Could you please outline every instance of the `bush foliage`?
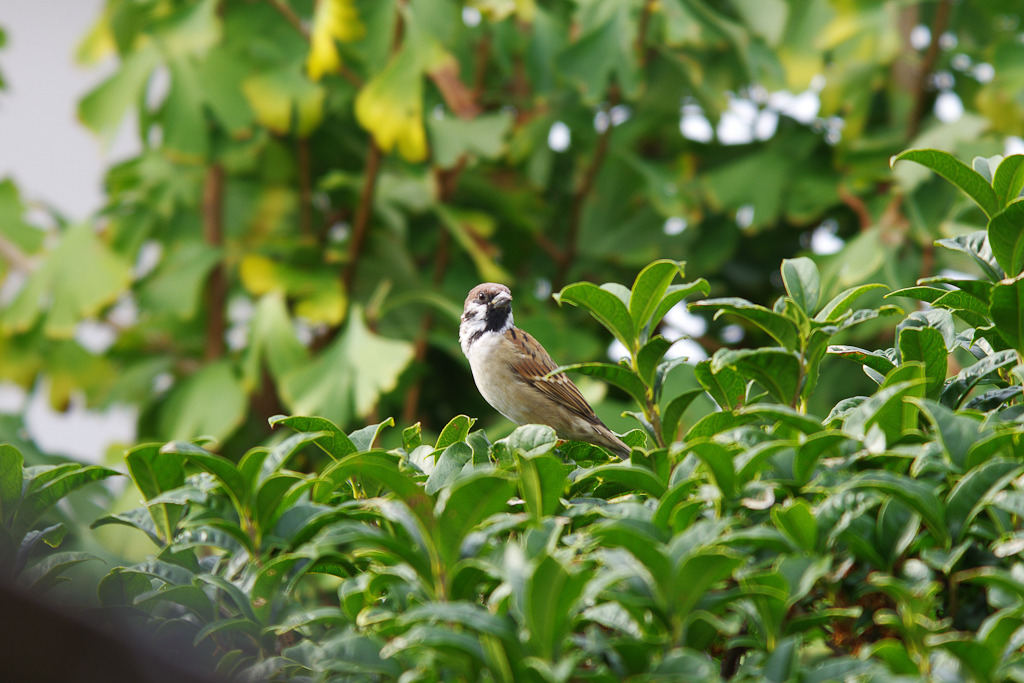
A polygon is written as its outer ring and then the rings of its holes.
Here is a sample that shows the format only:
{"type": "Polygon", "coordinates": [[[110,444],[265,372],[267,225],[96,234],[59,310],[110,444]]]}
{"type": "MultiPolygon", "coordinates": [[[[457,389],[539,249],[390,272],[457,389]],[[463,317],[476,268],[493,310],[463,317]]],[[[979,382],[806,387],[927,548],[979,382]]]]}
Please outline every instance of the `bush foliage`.
{"type": "MultiPolygon", "coordinates": [[[[917,161],[950,178],[979,204],[993,196],[987,229],[943,245],[970,254],[984,274],[971,279],[928,278],[912,289],[887,294],[930,301],[931,307],[905,314],[891,305],[857,309],[870,284],[827,296],[814,263],[805,257],[782,262],[786,293],[769,309],[739,298],[702,299],[689,305],[748,320],[765,331],[778,345],[718,352],[695,368],[702,389],[663,396],[664,379],[681,361],[662,358],[669,344],[655,332],[664,313],[685,297],[708,292],[704,281],[676,285],[683,264],[660,260],[645,267],[631,285],[574,283],[555,298],[588,310],[630,353],[617,365],[593,363],[566,368],[602,377],[634,398],[638,427],[624,436],[634,451],[625,463],[588,444],[559,442],[548,426],[527,425],[494,442],[464,414],[451,419],[436,439],[426,440],[418,423],[401,429],[401,447],[374,447],[393,419],[348,433],[322,417],[276,416],[269,422],[287,434],[232,461],[194,441],[144,444],[127,451],[125,465],[144,506],[103,517],[93,526],[126,525],[148,536],[156,549],[146,561],[115,567],[97,585],[105,607],[127,611],[152,633],[185,633],[219,660],[219,670],[245,680],[494,680],[503,681],[638,680],[825,681],[842,679],[1002,681],[1024,678],[1024,585],[1020,515],[1024,514],[1024,383],[1021,237],[1008,237],[1006,222],[1021,205],[1021,157],[975,160],[975,171],[942,152],[915,149],[896,158],[917,161]],[[823,420],[805,411],[823,362],[855,361],[878,386],[869,396],[844,396],[823,420]],[[846,329],[881,316],[900,317],[892,348],[873,351],[829,343],[846,329]],[[705,391],[720,408],[689,425],[680,422],[687,405],[705,391]]],[[[50,587],[82,553],[39,552],[60,543],[64,526],[37,523],[47,509],[74,488],[116,473],[104,468],[71,464],[24,468],[17,449],[0,448],[0,500],[7,573],[29,586],[50,587]]]]}

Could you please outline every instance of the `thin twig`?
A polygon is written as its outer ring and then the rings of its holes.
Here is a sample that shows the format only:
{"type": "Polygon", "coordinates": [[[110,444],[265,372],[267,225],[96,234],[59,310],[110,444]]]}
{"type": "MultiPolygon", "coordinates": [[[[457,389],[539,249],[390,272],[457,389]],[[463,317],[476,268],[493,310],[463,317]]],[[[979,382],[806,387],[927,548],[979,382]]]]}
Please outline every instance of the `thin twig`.
{"type": "MultiPolygon", "coordinates": [[[[439,240],[434,263],[434,269],[432,277],[432,283],[435,289],[440,285],[449,260],[450,234],[445,230],[441,230],[439,234],[439,240]]],[[[428,346],[428,338],[435,321],[433,314],[428,311],[423,317],[415,343],[413,367],[421,367],[425,359],[428,346]]],[[[412,424],[418,412],[419,398],[421,393],[423,377],[419,377],[413,384],[407,392],[402,414],[403,418],[403,424],[412,424]]]]}
{"type": "MultiPolygon", "coordinates": [[[[577,254],[579,235],[585,203],[593,189],[596,179],[607,153],[613,125],[610,121],[598,139],[594,153],[574,194],[569,219],[565,245],[560,262],[555,284],[558,290],[564,283],[570,268],[577,254]]],[[[618,100],[617,90],[613,85],[609,98],[611,107],[615,105],[618,100]]]]}
{"type": "Polygon", "coordinates": [[[288,4],[283,0],[266,0],[277,9],[288,22],[308,41],[310,37],[309,31],[300,18],[288,4]]]}
{"type": "Polygon", "coordinates": [[[941,38],[948,25],[952,4],[951,0],[940,0],[936,8],[931,31],[931,41],[925,53],[918,69],[913,96],[913,106],[908,119],[906,139],[911,140],[917,136],[926,113],[927,102],[929,90],[929,79],[936,65],[940,52],[940,44],[941,38]]]}
{"type": "Polygon", "coordinates": [[[874,220],[865,202],[858,196],[852,193],[841,185],[838,188],[838,194],[841,201],[845,204],[857,215],[861,232],[868,230],[874,224],[874,220]]]}
{"type": "Polygon", "coordinates": [[[365,177],[352,227],[352,234],[349,245],[348,262],[343,272],[342,281],[346,293],[351,293],[360,256],[364,245],[372,211],[376,183],[378,178],[382,154],[378,146],[371,139],[369,147],[365,169],[365,177]]]}
{"type": "MultiPolygon", "coordinates": [[[[222,258],[215,266],[209,275],[205,294],[207,314],[206,339],[204,357],[208,362],[222,357],[225,351],[227,287],[226,271],[222,258]]],[[[225,171],[223,166],[218,163],[209,167],[204,185],[202,208],[204,239],[208,245],[220,250],[224,243],[224,231],[223,216],[225,171]]]]}

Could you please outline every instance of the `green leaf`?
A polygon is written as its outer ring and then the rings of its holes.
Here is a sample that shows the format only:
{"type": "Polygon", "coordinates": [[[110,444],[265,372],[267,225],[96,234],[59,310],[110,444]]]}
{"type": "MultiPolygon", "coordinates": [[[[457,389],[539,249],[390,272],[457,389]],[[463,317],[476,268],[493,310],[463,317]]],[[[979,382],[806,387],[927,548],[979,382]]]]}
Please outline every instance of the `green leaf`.
{"type": "Polygon", "coordinates": [[[261,386],[262,374],[265,368],[273,379],[280,383],[292,371],[308,362],[309,352],[296,335],[293,321],[289,315],[283,292],[275,291],[266,294],[260,298],[250,323],[249,343],[244,353],[242,364],[242,375],[245,386],[251,391],[261,386]]]}
{"type": "Polygon", "coordinates": [[[28,483],[23,492],[21,501],[15,509],[11,524],[11,528],[16,539],[24,536],[44,513],[72,492],[92,483],[114,476],[122,476],[119,472],[96,465],[83,466],[76,463],[57,467],[44,471],[33,468],[26,469],[23,474],[28,483]]]}
{"type": "Polygon", "coordinates": [[[955,541],[963,540],[973,521],[984,507],[992,503],[995,496],[1024,471],[1024,466],[1014,461],[999,458],[987,461],[967,472],[953,488],[947,497],[945,510],[947,522],[955,541]]]}
{"type": "Polygon", "coordinates": [[[389,417],[381,423],[365,426],[350,433],[349,437],[355,449],[359,451],[370,450],[377,438],[383,430],[389,427],[393,427],[395,423],[393,418],[389,417]]]}
{"type": "Polygon", "coordinates": [[[25,570],[18,579],[18,584],[23,590],[41,592],[49,590],[58,584],[70,580],[62,575],[64,570],[86,561],[97,561],[101,559],[85,552],[64,552],[48,555],[25,570]]]}
{"type": "Polygon", "coordinates": [[[643,493],[655,498],[660,497],[666,489],[666,484],[647,468],[624,463],[611,463],[589,469],[577,475],[571,486],[571,490],[576,496],[599,484],[613,484],[618,485],[628,491],[643,493]]]}
{"type": "Polygon", "coordinates": [[[802,371],[800,357],[795,351],[778,347],[765,347],[754,349],[718,350],[711,360],[711,369],[714,374],[725,368],[730,368],[743,376],[756,381],[771,393],[782,404],[794,404],[801,388],[802,371]]]}
{"type": "Polygon", "coordinates": [[[677,275],[682,276],[683,272],[683,266],[680,262],[668,260],[657,260],[646,266],[636,277],[631,290],[628,307],[633,323],[634,335],[639,338],[644,329],[649,323],[651,317],[657,309],[669,286],[677,275]]]}
{"type": "Polygon", "coordinates": [[[463,157],[473,158],[494,159],[498,157],[504,152],[509,131],[513,122],[512,114],[504,111],[479,115],[471,119],[448,116],[432,116],[427,118],[427,126],[431,143],[433,160],[438,167],[447,169],[456,166],[463,157]]]}
{"type": "Polygon", "coordinates": [[[18,332],[26,331],[45,313],[44,333],[49,337],[71,338],[80,320],[98,314],[103,307],[114,302],[128,287],[131,281],[131,267],[102,242],[91,225],[84,223],[67,228],[57,246],[32,274],[0,315],[0,323],[9,329],[18,332]]]}
{"type": "Polygon", "coordinates": [[[359,450],[350,438],[335,424],[328,419],[319,417],[287,416],[278,415],[270,418],[269,423],[272,428],[283,424],[299,432],[322,432],[327,434],[315,439],[315,443],[334,460],[339,460],[359,450]]]}
{"type": "Polygon", "coordinates": [[[839,488],[844,489],[869,489],[900,500],[920,516],[936,540],[946,548],[950,548],[951,536],[946,521],[944,507],[936,494],[934,483],[915,479],[889,471],[877,470],[857,474],[839,488]]]}
{"type": "Polygon", "coordinates": [[[991,217],[988,226],[988,239],[992,253],[1003,270],[1008,277],[1015,277],[1024,271],[1024,200],[1018,199],[1008,204],[1003,210],[991,217]]]}
{"type": "Polygon", "coordinates": [[[676,397],[666,406],[662,410],[661,416],[662,426],[662,436],[665,442],[670,444],[675,441],[679,427],[680,422],[684,413],[694,400],[704,393],[702,389],[695,389],[683,393],[676,397]]]}
{"type": "Polygon", "coordinates": [[[732,499],[736,494],[736,474],[733,462],[733,453],[725,446],[720,443],[709,441],[701,441],[689,444],[690,449],[704,464],[710,471],[717,487],[725,499],[732,499]]]}
{"type": "Polygon", "coordinates": [[[1019,279],[1008,283],[1002,282],[995,285],[991,292],[990,315],[995,324],[996,330],[1006,343],[1020,354],[1024,355],[1024,279],[1019,279]]]}
{"type": "Polygon", "coordinates": [[[666,314],[675,306],[685,298],[696,293],[706,297],[710,290],[710,284],[702,278],[692,282],[678,285],[670,285],[667,289],[650,320],[650,326],[652,330],[658,326],[666,314]]]}
{"type": "Polygon", "coordinates": [[[636,356],[637,372],[646,386],[651,387],[655,385],[659,363],[673,343],[659,335],[654,337],[642,346],[636,356]]]}
{"type": "Polygon", "coordinates": [[[23,468],[24,460],[20,451],[11,444],[0,444],[0,526],[4,526],[14,513],[22,493],[23,479],[23,468]]]}
{"type": "Polygon", "coordinates": [[[111,144],[126,113],[141,100],[153,69],[157,66],[159,55],[156,45],[151,42],[140,45],[126,54],[115,73],[81,99],[78,109],[78,115],[82,122],[101,138],[106,145],[111,144]]]}
{"type": "Polygon", "coordinates": [[[896,367],[892,360],[883,355],[879,352],[870,351],[856,347],[840,345],[832,345],[827,348],[828,354],[833,355],[853,361],[873,370],[882,376],[886,375],[896,367]]]}
{"type": "Polygon", "coordinates": [[[378,336],[367,327],[361,310],[354,306],[344,331],[312,362],[291,372],[281,386],[283,398],[293,411],[300,414],[320,415],[336,423],[344,424],[356,417],[369,413],[381,396],[397,387],[398,378],[413,358],[413,346],[410,342],[378,336]]]}
{"type": "Polygon", "coordinates": [[[313,497],[315,501],[323,501],[343,482],[355,476],[361,476],[379,483],[394,492],[425,525],[433,521],[433,516],[431,512],[432,500],[410,475],[400,470],[393,456],[373,452],[352,454],[334,463],[323,471],[314,486],[313,497]]]}
{"type": "Polygon", "coordinates": [[[626,366],[600,362],[586,362],[557,367],[548,376],[563,372],[575,372],[600,378],[618,387],[627,393],[641,405],[646,405],[647,388],[639,376],[626,366]]]}
{"type": "Polygon", "coordinates": [[[437,456],[435,464],[425,484],[425,492],[429,495],[434,495],[453,482],[459,475],[467,464],[472,462],[473,454],[471,447],[464,442],[456,441],[446,448],[437,456]]]}
{"type": "Polygon", "coordinates": [[[889,163],[893,167],[897,161],[904,160],[913,161],[927,167],[949,181],[974,200],[985,213],[991,217],[999,210],[1000,203],[995,191],[985,178],[949,153],[935,149],[912,149],[894,156],[889,163]]]}
{"type": "Polygon", "coordinates": [[[318,128],[323,118],[326,90],[320,85],[309,80],[295,64],[274,69],[259,70],[242,82],[242,90],[259,123],[279,135],[295,134],[300,137],[307,137],[318,128]]]}
{"type": "Polygon", "coordinates": [[[190,443],[179,441],[166,444],[160,449],[160,453],[183,456],[196,466],[214,476],[234,502],[238,511],[241,513],[250,500],[254,491],[250,488],[250,484],[238,469],[234,463],[223,456],[212,453],[190,443]]]}
{"type": "Polygon", "coordinates": [[[711,547],[701,549],[685,558],[673,571],[671,583],[673,590],[669,597],[669,605],[672,612],[682,618],[690,617],[699,602],[708,597],[708,593],[714,584],[729,578],[738,567],[744,563],[744,559],[724,548],[711,547]]]}
{"type": "Polygon", "coordinates": [[[195,373],[176,384],[163,402],[159,415],[160,434],[168,440],[188,440],[203,436],[210,436],[219,441],[226,439],[244,420],[247,408],[245,389],[229,361],[223,360],[208,364],[195,373]]]}
{"type": "Polygon", "coordinates": [[[947,366],[947,351],[943,336],[939,330],[931,327],[905,327],[899,331],[897,341],[902,364],[909,361],[920,361],[924,366],[926,382],[925,389],[927,394],[936,394],[942,387],[946,378],[947,366]]]}
{"type": "Polygon", "coordinates": [[[876,393],[861,403],[847,415],[843,428],[843,432],[856,439],[865,439],[873,425],[878,425],[885,435],[887,444],[895,443],[904,435],[905,431],[913,428],[916,424],[917,408],[912,404],[905,403],[908,397],[924,398],[924,368],[918,363],[910,363],[892,371],[889,376],[892,382],[887,381],[876,393]]]}
{"type": "Polygon", "coordinates": [[[820,322],[838,322],[846,313],[852,309],[853,302],[867,292],[878,289],[887,289],[886,285],[875,283],[871,283],[848,288],[833,298],[814,316],[814,320],[820,322]]]}
{"type": "Polygon", "coordinates": [[[939,443],[950,461],[961,471],[966,469],[966,457],[973,444],[986,435],[979,419],[966,415],[955,413],[947,407],[934,401],[912,397],[908,399],[920,407],[922,411],[938,432],[939,443]]]}
{"type": "Polygon", "coordinates": [[[137,293],[140,306],[159,314],[165,313],[187,321],[193,319],[200,303],[200,296],[210,271],[221,260],[221,251],[198,240],[188,240],[176,244],[167,250],[156,269],[138,286],[137,293]]]}
{"type": "Polygon", "coordinates": [[[628,349],[635,349],[636,345],[633,329],[633,322],[626,304],[614,294],[589,282],[578,282],[567,286],[553,296],[560,305],[564,302],[584,308],[594,317],[628,349]]]}
{"type": "Polygon", "coordinates": [[[817,266],[811,259],[804,257],[790,259],[784,259],[781,268],[782,277],[787,293],[808,316],[813,316],[817,310],[820,293],[820,277],[817,266]]]}
{"type": "Polygon", "coordinates": [[[555,660],[568,643],[566,636],[579,608],[578,602],[586,585],[587,576],[584,569],[571,574],[555,557],[546,554],[536,566],[526,583],[522,608],[531,646],[540,656],[549,661],[555,660]]]}
{"type": "Polygon", "coordinates": [[[999,163],[992,181],[992,185],[1001,206],[1005,206],[1017,199],[1024,188],[1024,155],[1015,154],[1006,157],[999,163]]]}
{"type": "Polygon", "coordinates": [[[11,179],[0,180],[0,235],[7,239],[20,251],[27,254],[33,254],[39,251],[44,242],[45,232],[24,220],[28,212],[28,208],[21,198],[18,188],[11,179]]]}
{"type": "MultiPolygon", "coordinates": [[[[157,444],[144,444],[131,449],[124,455],[128,471],[136,487],[142,494],[145,500],[149,501],[166,492],[184,485],[185,478],[181,460],[176,454],[162,452],[157,444]]],[[[167,543],[172,539],[183,510],[185,506],[169,504],[147,504],[147,509],[162,540],[167,543]]]]}
{"type": "Polygon", "coordinates": [[[709,358],[698,362],[694,367],[694,373],[697,380],[719,406],[723,410],[731,410],[743,404],[746,394],[747,381],[740,373],[728,366],[720,367],[716,371],[712,371],[712,362],[709,358]]]}
{"type": "Polygon", "coordinates": [[[967,254],[982,270],[985,276],[994,283],[1004,277],[1001,267],[995,257],[989,244],[987,231],[981,230],[964,235],[959,235],[953,238],[938,239],[935,244],[967,254]]]}
{"type": "Polygon", "coordinates": [[[537,520],[557,513],[562,506],[560,498],[567,482],[565,467],[560,459],[552,455],[543,454],[538,456],[530,457],[517,456],[519,471],[519,491],[527,511],[537,520]]]}
{"type": "Polygon", "coordinates": [[[635,31],[628,9],[622,5],[606,13],[607,19],[584,34],[559,55],[556,62],[558,71],[579,88],[585,101],[589,104],[596,104],[606,92],[608,82],[613,78],[627,97],[634,97],[641,83],[636,54],[632,44],[635,31]]]}
{"type": "Polygon", "coordinates": [[[135,605],[136,598],[151,591],[153,586],[151,579],[145,574],[123,567],[116,567],[99,581],[97,592],[100,604],[106,607],[127,607],[135,605]]]}
{"type": "Polygon", "coordinates": [[[496,282],[511,282],[512,276],[495,260],[499,255],[497,247],[491,241],[498,228],[495,218],[488,213],[452,207],[445,204],[438,204],[433,207],[442,223],[448,230],[458,244],[472,259],[481,280],[496,282]]]}
{"type": "Polygon", "coordinates": [[[815,552],[818,534],[818,528],[814,513],[809,503],[803,499],[795,499],[787,506],[783,507],[775,506],[771,507],[771,517],[777,528],[798,548],[810,552],[815,552]]]}
{"type": "Polygon", "coordinates": [[[718,319],[723,314],[731,314],[736,315],[754,324],[766,332],[782,346],[788,349],[796,349],[799,338],[799,329],[793,321],[781,314],[743,299],[731,297],[708,299],[689,304],[690,310],[716,310],[714,318],[718,319]]]}
{"type": "Polygon", "coordinates": [[[450,567],[459,559],[460,549],[465,538],[481,522],[490,516],[508,510],[508,500],[516,494],[516,483],[505,477],[485,471],[471,474],[459,480],[438,497],[437,509],[438,550],[450,567]]]}
{"type": "Polygon", "coordinates": [[[455,443],[465,441],[475,420],[465,415],[458,415],[450,420],[446,426],[442,429],[435,446],[435,450],[443,450],[455,443]]]}

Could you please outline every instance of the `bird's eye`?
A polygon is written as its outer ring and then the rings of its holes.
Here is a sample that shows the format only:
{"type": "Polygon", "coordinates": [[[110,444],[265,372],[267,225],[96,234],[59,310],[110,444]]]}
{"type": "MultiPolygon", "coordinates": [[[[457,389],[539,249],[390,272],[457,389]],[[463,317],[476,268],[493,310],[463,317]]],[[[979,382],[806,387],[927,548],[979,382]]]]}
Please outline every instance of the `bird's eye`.
{"type": "Polygon", "coordinates": [[[477,300],[482,303],[485,302],[487,298],[485,293],[481,292],[479,294],[478,292],[477,300]]]}

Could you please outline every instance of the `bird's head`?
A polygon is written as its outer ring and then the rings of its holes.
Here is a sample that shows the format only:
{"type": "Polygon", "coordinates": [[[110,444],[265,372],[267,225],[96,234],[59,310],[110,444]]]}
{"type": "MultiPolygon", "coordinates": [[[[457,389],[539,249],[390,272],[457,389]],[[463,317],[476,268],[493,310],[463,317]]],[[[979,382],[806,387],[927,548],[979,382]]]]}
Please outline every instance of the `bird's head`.
{"type": "Polygon", "coordinates": [[[495,283],[483,283],[473,288],[466,297],[460,328],[460,338],[464,345],[486,332],[502,333],[514,325],[511,305],[513,296],[507,286],[495,283]]]}

